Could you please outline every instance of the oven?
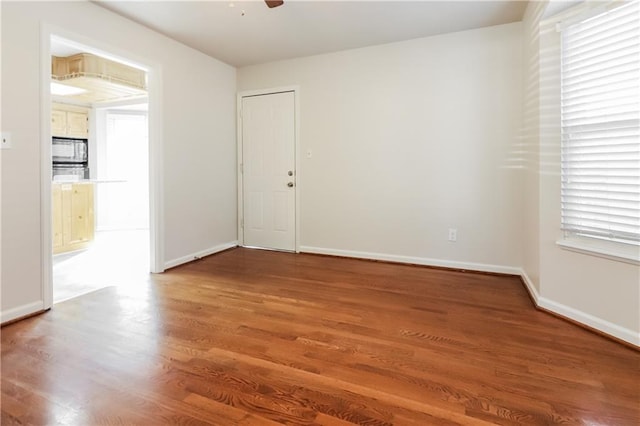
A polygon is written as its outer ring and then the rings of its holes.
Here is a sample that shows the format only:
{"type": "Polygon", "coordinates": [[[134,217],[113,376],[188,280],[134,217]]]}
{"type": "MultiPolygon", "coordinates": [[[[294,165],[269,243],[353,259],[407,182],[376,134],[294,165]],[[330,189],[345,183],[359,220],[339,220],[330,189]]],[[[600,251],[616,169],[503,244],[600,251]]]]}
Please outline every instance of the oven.
{"type": "Polygon", "coordinates": [[[89,179],[89,169],[86,165],[82,164],[53,164],[52,169],[54,182],[67,181],[78,181],[86,179],[89,179]]]}

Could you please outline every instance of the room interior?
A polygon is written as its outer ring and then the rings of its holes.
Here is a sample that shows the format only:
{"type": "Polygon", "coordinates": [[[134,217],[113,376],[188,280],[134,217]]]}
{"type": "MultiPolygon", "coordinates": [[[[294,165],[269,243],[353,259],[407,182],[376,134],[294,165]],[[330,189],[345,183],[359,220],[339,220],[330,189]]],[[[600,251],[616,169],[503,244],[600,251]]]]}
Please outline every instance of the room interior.
{"type": "MultiPolygon", "coordinates": [[[[391,2],[287,2],[271,10],[259,2],[104,2],[2,3],[2,132],[11,134],[11,148],[0,150],[2,182],[1,320],[4,324],[50,309],[51,254],[44,221],[51,213],[44,172],[49,110],[43,90],[51,34],[87,44],[149,68],[149,110],[152,229],[155,233],[151,262],[154,273],[139,292],[109,289],[80,298],[66,310],[54,308],[38,318],[62,320],[119,305],[123,321],[133,318],[133,333],[152,323],[160,330],[159,309],[137,314],[126,303],[152,304],[169,290],[168,279],[184,284],[194,277],[193,289],[179,290],[191,304],[199,292],[208,300],[250,296],[254,283],[229,275],[233,272],[256,279],[253,262],[273,274],[314,282],[302,271],[324,257],[340,262],[326,269],[345,267],[359,271],[364,258],[381,270],[371,278],[374,287],[389,279],[383,262],[416,265],[427,275],[446,269],[475,271],[460,297],[483,298],[472,286],[487,285],[487,296],[515,294],[517,301],[505,310],[531,309],[531,317],[522,320],[520,334],[537,325],[556,332],[530,342],[529,350],[551,357],[554,350],[575,351],[584,332],[589,345],[598,342],[597,355],[617,365],[603,364],[607,374],[638,378],[640,337],[640,270],[638,263],[571,250],[561,246],[558,60],[559,44],[555,24],[594,6],[581,1],[498,2],[406,2],[394,9],[391,2]],[[296,180],[299,261],[240,249],[239,178],[238,126],[242,93],[295,88],[298,119],[296,180]],[[296,272],[269,269],[280,261],[296,272]],[[485,276],[496,276],[500,284],[486,284],[485,276]],[[185,27],[201,28],[200,36],[184,31],[185,27]],[[234,296],[219,287],[228,281],[234,296]]],[[[497,422],[496,416],[483,418],[467,405],[462,414],[441,400],[418,406],[412,392],[400,387],[397,404],[412,415],[378,406],[397,415],[386,423],[497,422]],[[415,413],[428,413],[439,420],[429,421],[415,413]]],[[[605,409],[609,398],[589,413],[594,424],[632,424],[640,415],[632,405],[640,396],[635,389],[618,408],[619,418],[605,409]]],[[[369,395],[367,402],[346,400],[375,408],[374,399],[391,396],[364,392],[376,387],[371,376],[369,386],[340,383],[342,391],[369,395]]],[[[249,370],[266,366],[249,358],[236,359],[220,347],[214,351],[223,364],[246,363],[249,370]]],[[[229,411],[210,423],[261,422],[255,411],[246,418],[229,411]]],[[[363,312],[340,307],[332,320],[348,323],[363,312]]],[[[501,419],[506,424],[548,424],[552,420],[532,417],[501,419]]],[[[340,376],[337,358],[328,358],[305,371],[328,369],[340,376]]],[[[500,351],[482,346],[483,331],[476,340],[453,333],[453,341],[473,341],[473,350],[500,351]]],[[[316,335],[300,342],[329,351],[333,343],[316,335]]],[[[261,344],[258,325],[246,323],[241,330],[261,344]]],[[[24,337],[37,332],[38,323],[17,322],[24,337]]],[[[506,313],[492,301],[482,312],[500,317],[506,313]]],[[[270,302],[287,299],[275,286],[266,293],[270,302]]],[[[188,363],[188,355],[176,345],[171,356],[188,363]]],[[[557,382],[531,384],[531,393],[557,382]]],[[[524,402],[510,407],[537,413],[524,402]]],[[[140,350],[145,353],[148,343],[140,333],[140,350]]],[[[302,382],[304,374],[282,369],[302,382]]],[[[352,291],[327,285],[339,295],[352,291]]],[[[413,269],[395,271],[413,278],[413,269]]],[[[232,304],[238,312],[255,308],[232,304]]],[[[220,403],[207,413],[223,413],[220,403]]],[[[355,365],[367,364],[352,353],[355,365]]],[[[503,335],[520,343],[519,334],[503,335]]],[[[75,399],[78,410],[89,402],[75,399]]],[[[338,420],[319,416],[318,423],[338,420]]],[[[582,385],[594,385],[585,374],[582,385]]],[[[620,388],[632,389],[632,382],[625,382],[620,388]]],[[[283,423],[287,417],[266,417],[283,423]]],[[[79,334],[90,334],[94,323],[79,334]]],[[[500,404],[489,400],[489,411],[500,404]]],[[[211,302],[212,309],[229,309],[211,302]]]]}
{"type": "MultiPolygon", "coordinates": [[[[149,261],[148,130],[145,93],[123,93],[119,88],[128,86],[95,77],[84,77],[67,80],[87,88],[80,94],[86,108],[88,126],[88,172],[82,184],[90,186],[93,197],[93,214],[82,214],[82,207],[73,208],[74,195],[69,197],[66,204],[59,203],[53,211],[54,235],[61,235],[54,245],[52,280],[54,304],[111,285],[128,285],[148,275],[150,268],[149,261]],[[63,218],[72,214],[72,210],[81,216],[87,216],[88,225],[83,232],[74,234],[72,230],[82,227],[83,223],[80,219],[68,227],[63,218]]],[[[74,176],[54,174],[54,186],[59,193],[72,190],[78,182],[74,176]]],[[[74,57],[82,51],[52,40],[52,56],[59,58],[74,57]]],[[[60,110],[69,98],[76,100],[77,96],[56,96],[53,105],[60,110]]],[[[52,162],[54,169],[58,163],[52,162]]]]}

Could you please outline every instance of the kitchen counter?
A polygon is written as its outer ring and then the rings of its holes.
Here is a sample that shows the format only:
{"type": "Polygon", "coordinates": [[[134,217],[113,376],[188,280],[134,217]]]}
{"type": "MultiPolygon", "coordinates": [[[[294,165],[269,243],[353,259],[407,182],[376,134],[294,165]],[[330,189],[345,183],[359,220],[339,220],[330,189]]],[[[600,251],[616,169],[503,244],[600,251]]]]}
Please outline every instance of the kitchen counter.
{"type": "Polygon", "coordinates": [[[92,183],[96,184],[113,183],[126,183],[126,180],[114,179],[76,179],[78,180],[70,179],[61,180],[53,180],[52,183],[55,184],[75,184],[92,183]]]}

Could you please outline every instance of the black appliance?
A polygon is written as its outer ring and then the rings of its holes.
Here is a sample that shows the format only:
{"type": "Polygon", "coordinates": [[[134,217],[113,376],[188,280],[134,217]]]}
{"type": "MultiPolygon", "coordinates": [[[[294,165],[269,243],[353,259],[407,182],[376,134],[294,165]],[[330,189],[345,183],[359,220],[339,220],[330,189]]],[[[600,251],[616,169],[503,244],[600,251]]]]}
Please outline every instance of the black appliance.
{"type": "Polygon", "coordinates": [[[84,139],[52,137],[52,160],[53,180],[77,180],[89,178],[88,157],[88,140],[84,139]]]}

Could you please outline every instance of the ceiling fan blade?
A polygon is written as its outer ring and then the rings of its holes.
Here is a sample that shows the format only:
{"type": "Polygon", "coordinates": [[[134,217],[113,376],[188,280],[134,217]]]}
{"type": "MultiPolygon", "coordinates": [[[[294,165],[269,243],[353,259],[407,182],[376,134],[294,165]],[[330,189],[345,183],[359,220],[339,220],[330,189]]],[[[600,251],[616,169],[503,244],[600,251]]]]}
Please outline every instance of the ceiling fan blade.
{"type": "Polygon", "coordinates": [[[265,0],[266,5],[270,8],[274,8],[283,5],[284,1],[282,0],[265,0]]]}

